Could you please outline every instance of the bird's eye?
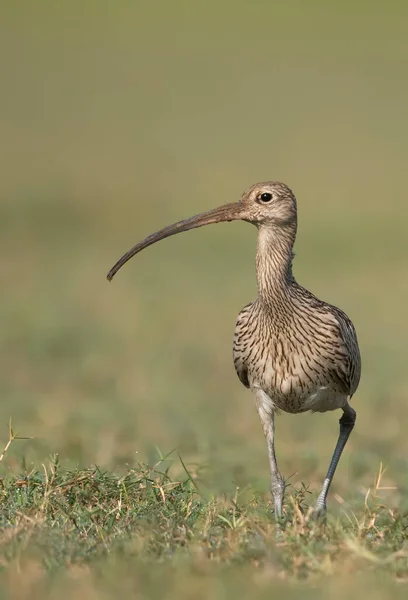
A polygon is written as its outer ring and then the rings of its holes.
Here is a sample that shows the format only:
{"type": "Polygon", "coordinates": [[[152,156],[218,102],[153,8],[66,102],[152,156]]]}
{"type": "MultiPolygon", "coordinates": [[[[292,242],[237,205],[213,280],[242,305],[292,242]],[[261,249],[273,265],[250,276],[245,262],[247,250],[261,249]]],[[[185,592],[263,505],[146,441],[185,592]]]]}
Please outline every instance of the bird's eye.
{"type": "Polygon", "coordinates": [[[263,192],[259,197],[259,198],[262,202],[266,203],[271,201],[273,196],[272,195],[272,194],[268,192],[263,192]]]}

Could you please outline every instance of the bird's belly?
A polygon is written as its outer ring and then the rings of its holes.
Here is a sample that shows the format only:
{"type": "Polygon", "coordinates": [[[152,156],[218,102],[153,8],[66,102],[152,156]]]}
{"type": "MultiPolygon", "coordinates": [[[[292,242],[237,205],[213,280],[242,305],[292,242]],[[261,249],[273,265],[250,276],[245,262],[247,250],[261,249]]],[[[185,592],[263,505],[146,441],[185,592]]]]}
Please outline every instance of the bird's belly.
{"type": "Polygon", "coordinates": [[[271,402],[271,408],[290,413],[296,413],[309,411],[316,412],[324,412],[333,410],[343,407],[347,401],[347,396],[325,378],[322,372],[313,377],[301,370],[293,369],[290,374],[280,365],[273,365],[271,360],[268,367],[264,369],[260,378],[255,372],[251,378],[251,386],[262,389],[271,402]]]}
{"type": "Polygon", "coordinates": [[[278,394],[274,391],[267,393],[259,386],[255,384],[253,387],[258,389],[258,397],[263,409],[267,413],[271,413],[275,411],[280,411],[295,414],[309,411],[316,412],[324,412],[344,407],[347,402],[347,397],[331,390],[327,388],[321,388],[312,393],[307,396],[294,398],[278,394]]]}
{"type": "Polygon", "coordinates": [[[303,405],[304,411],[323,412],[334,410],[344,407],[347,402],[348,397],[328,387],[322,387],[309,395],[305,400],[303,405]]]}
{"type": "Polygon", "coordinates": [[[288,413],[298,413],[310,411],[315,412],[324,412],[338,409],[344,406],[347,402],[347,396],[327,386],[323,386],[313,389],[294,389],[293,384],[285,380],[280,387],[270,387],[262,383],[252,382],[250,387],[259,388],[264,392],[264,402],[269,405],[269,410],[276,410],[288,413]]]}

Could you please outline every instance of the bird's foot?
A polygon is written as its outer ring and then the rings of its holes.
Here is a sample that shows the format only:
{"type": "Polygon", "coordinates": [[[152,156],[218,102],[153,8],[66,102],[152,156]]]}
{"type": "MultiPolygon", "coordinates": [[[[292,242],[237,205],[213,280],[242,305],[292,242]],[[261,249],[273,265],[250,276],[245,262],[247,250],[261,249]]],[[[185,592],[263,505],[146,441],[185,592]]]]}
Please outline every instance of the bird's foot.
{"type": "Polygon", "coordinates": [[[274,506],[275,528],[275,534],[277,542],[282,541],[283,537],[283,532],[285,528],[285,519],[283,513],[282,507],[283,501],[283,494],[279,494],[274,495],[274,506]]]}
{"type": "Polygon", "coordinates": [[[284,536],[284,532],[286,528],[286,523],[285,518],[281,512],[280,511],[279,515],[275,509],[275,535],[277,543],[282,541],[284,536]]]}
{"type": "Polygon", "coordinates": [[[274,509],[275,519],[277,524],[280,523],[282,524],[284,519],[283,516],[283,493],[277,493],[279,494],[274,494],[274,509]]]}
{"type": "Polygon", "coordinates": [[[316,522],[324,523],[326,519],[326,506],[325,502],[324,504],[317,502],[311,514],[311,518],[316,522]]]}

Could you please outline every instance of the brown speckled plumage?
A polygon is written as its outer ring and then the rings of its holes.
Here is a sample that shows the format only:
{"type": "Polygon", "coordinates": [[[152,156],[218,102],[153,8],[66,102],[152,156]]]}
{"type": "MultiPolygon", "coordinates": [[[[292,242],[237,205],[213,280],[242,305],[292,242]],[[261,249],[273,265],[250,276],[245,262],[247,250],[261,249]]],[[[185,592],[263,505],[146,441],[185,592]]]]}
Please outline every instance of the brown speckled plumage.
{"type": "Polygon", "coordinates": [[[275,502],[276,518],[282,517],[282,505],[284,490],[284,481],[278,470],[274,446],[276,412],[298,413],[308,411],[323,412],[340,408],[344,411],[340,423],[340,434],[322,490],[315,507],[316,517],[325,513],[326,498],[338,461],[355,422],[355,413],[348,402],[358,387],[361,367],[357,338],[352,322],[341,310],[320,300],[296,282],[292,273],[293,247],[297,229],[297,208],[295,196],[285,184],[272,181],[256,184],[244,193],[240,201],[226,205],[169,226],[150,236],[127,252],[108,273],[108,280],[112,278],[122,265],[138,252],[159,240],[183,231],[213,223],[240,219],[254,224],[258,229],[256,264],[258,295],[255,301],[245,306],[237,318],[233,347],[233,356],[235,369],[242,383],[254,393],[257,408],[267,441],[271,472],[271,487],[275,502]]]}

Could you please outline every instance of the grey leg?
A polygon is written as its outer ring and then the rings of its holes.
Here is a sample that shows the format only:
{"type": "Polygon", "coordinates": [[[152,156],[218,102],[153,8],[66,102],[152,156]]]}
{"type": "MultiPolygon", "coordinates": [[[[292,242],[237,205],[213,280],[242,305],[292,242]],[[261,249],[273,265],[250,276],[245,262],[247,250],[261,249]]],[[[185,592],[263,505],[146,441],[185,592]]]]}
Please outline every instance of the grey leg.
{"type": "Polygon", "coordinates": [[[326,501],[328,492],[340,458],[350,434],[354,427],[356,418],[356,411],[347,404],[343,409],[343,414],[339,421],[340,427],[340,431],[337,443],[333,455],[321,492],[318,498],[313,512],[315,517],[323,517],[326,511],[326,501]]]}
{"type": "Polygon", "coordinates": [[[285,488],[285,484],[283,478],[278,469],[274,446],[275,426],[275,413],[273,412],[268,426],[265,432],[267,444],[270,467],[271,479],[271,491],[274,499],[275,515],[276,519],[282,518],[282,507],[285,488]]]}
{"type": "Polygon", "coordinates": [[[260,389],[255,390],[257,410],[261,420],[267,443],[268,454],[270,466],[271,482],[271,491],[274,499],[275,515],[277,520],[282,518],[282,508],[285,485],[283,478],[278,469],[274,446],[275,428],[275,411],[271,407],[271,402],[267,395],[260,389]]]}

